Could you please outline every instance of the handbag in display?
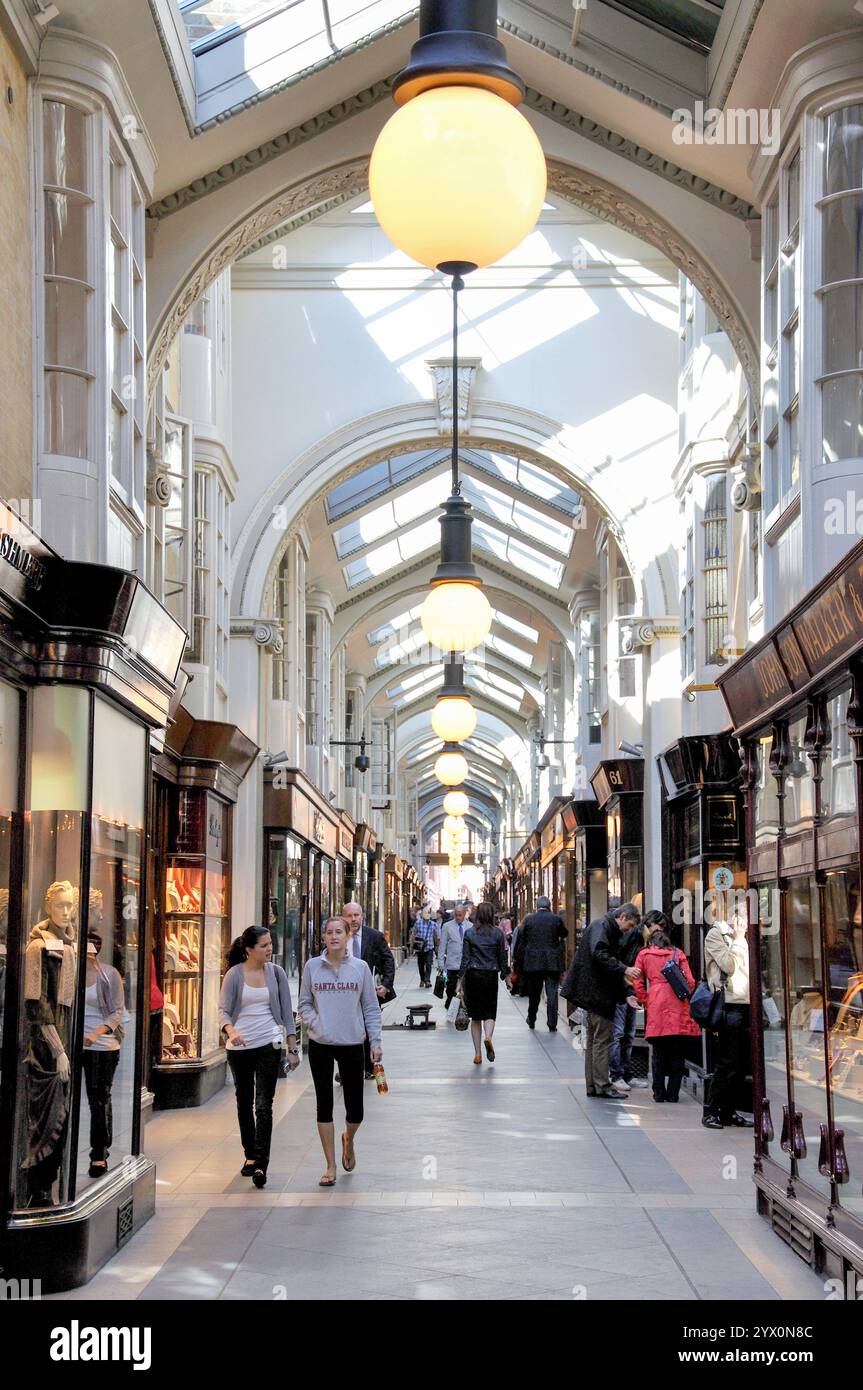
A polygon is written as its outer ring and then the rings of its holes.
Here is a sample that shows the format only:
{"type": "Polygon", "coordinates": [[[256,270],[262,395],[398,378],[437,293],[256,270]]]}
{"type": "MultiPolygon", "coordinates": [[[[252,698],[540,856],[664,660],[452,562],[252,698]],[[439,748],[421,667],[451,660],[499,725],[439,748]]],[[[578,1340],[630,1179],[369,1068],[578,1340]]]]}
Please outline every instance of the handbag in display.
{"type": "Polygon", "coordinates": [[[696,987],[689,1000],[690,1014],[694,1021],[704,1030],[713,1031],[719,1028],[724,1016],[724,987],[712,989],[706,981],[701,981],[696,987]]]}
{"type": "Polygon", "coordinates": [[[444,996],[446,980],[446,976],[445,972],[439,970],[436,977],[433,988],[434,996],[441,1000],[444,996]]]}
{"type": "Polygon", "coordinates": [[[671,957],[662,968],[660,974],[669,985],[677,998],[682,1001],[686,1001],[690,999],[691,992],[681,967],[678,962],[680,953],[676,948],[671,957]]]}
{"type": "Polygon", "coordinates": [[[459,1031],[466,1031],[470,1023],[470,1017],[467,1009],[462,1000],[460,1000],[457,1014],[455,1020],[455,1028],[459,1031]]]}

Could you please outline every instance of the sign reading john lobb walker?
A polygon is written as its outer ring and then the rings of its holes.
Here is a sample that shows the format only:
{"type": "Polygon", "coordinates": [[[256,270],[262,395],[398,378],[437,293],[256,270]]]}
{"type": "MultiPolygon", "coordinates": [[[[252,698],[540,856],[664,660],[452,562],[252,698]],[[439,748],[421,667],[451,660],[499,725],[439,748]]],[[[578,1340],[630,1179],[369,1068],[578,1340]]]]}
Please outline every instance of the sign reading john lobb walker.
{"type": "Polygon", "coordinates": [[[837,666],[863,643],[863,545],[857,545],[840,566],[776,628],[717,680],[737,730],[761,719],[795,693],[803,690],[819,676],[837,666]]]}

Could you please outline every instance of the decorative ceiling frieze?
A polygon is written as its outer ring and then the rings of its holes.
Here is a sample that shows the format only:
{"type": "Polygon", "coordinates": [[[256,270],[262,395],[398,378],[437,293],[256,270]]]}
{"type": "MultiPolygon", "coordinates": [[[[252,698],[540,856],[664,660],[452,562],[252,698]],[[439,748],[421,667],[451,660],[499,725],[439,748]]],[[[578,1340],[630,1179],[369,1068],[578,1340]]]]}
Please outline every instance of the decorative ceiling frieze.
{"type": "MultiPolygon", "coordinates": [[[[147,209],[148,218],[160,221],[274,160],[391,96],[394,77],[390,76],[355,94],[196,179],[153,203],[147,209]]],[[[596,122],[549,96],[528,87],[525,97],[525,105],[551,121],[678,186],[685,191],[742,220],[758,217],[758,209],[745,200],[642,145],[596,122]]]]}

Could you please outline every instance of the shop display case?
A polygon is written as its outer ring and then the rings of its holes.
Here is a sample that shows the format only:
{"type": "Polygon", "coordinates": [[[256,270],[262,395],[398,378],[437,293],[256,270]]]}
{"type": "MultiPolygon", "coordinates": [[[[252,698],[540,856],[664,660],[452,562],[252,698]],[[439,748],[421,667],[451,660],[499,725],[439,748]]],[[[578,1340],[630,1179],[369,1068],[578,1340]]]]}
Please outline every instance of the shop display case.
{"type": "Polygon", "coordinates": [[[229,881],[230,807],[205,788],[178,788],[169,834],[173,851],[166,855],[162,900],[161,985],[164,1001],[161,1023],[161,1053],[155,1079],[156,1108],[200,1103],[215,1087],[224,1065],[218,1018],[219,995],[231,933],[229,909],[229,881]]]}

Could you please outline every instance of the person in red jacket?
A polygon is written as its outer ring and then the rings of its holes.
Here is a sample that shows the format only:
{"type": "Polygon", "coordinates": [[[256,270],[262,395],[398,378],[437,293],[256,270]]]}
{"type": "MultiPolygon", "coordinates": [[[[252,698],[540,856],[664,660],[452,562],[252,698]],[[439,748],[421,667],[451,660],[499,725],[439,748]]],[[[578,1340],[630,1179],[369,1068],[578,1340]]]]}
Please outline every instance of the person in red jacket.
{"type": "MultiPolygon", "coordinates": [[[[645,1036],[651,1041],[653,1098],[657,1102],[677,1102],[685,1067],[685,1045],[687,1038],[700,1036],[700,1028],[692,1019],[687,1001],[679,999],[662,975],[662,969],[675,952],[664,926],[656,926],[650,935],[647,946],[640,951],[635,961],[635,968],[639,973],[633,986],[636,996],[646,1011],[645,1036]]],[[[695,984],[687,959],[682,951],[676,950],[676,958],[691,991],[695,984]]]]}

